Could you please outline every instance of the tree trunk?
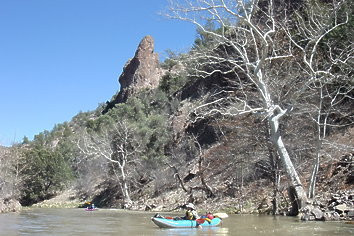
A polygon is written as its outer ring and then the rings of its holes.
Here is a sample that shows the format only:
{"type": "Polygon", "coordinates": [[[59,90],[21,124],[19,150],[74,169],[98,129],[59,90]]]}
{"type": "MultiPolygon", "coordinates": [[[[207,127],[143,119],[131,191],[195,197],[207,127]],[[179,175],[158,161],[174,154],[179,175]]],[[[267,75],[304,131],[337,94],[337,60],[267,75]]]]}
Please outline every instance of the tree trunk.
{"type": "Polygon", "coordinates": [[[297,215],[300,209],[304,207],[307,201],[307,197],[299,177],[293,164],[291,160],[285,145],[282,140],[279,129],[279,121],[281,117],[285,114],[287,110],[283,110],[279,105],[275,105],[268,90],[266,85],[263,80],[263,74],[261,68],[256,72],[257,78],[257,83],[258,89],[262,95],[265,109],[268,111],[268,115],[269,133],[270,139],[274,146],[280,158],[285,169],[286,174],[290,182],[290,185],[293,189],[294,194],[290,198],[294,197],[294,201],[292,201],[292,212],[296,212],[295,214],[297,215]]]}
{"type": "Polygon", "coordinates": [[[278,215],[279,213],[279,186],[280,176],[277,174],[275,174],[275,179],[273,184],[274,184],[273,194],[272,205],[272,214],[274,215],[278,215]]]}
{"type": "Polygon", "coordinates": [[[273,191],[272,208],[272,214],[274,215],[278,215],[279,213],[279,191],[280,181],[281,177],[279,171],[279,164],[278,157],[277,155],[273,155],[273,151],[271,149],[270,151],[270,160],[272,168],[273,187],[273,191]]]}
{"type": "MultiPolygon", "coordinates": [[[[281,176],[280,174],[279,157],[275,152],[273,146],[271,142],[267,142],[267,144],[269,155],[269,160],[271,168],[271,180],[273,184],[272,209],[272,214],[274,215],[278,215],[279,213],[279,189],[281,176]]],[[[266,132],[268,140],[270,140],[270,132],[269,123],[265,121],[266,132]]]]}
{"type": "Polygon", "coordinates": [[[310,199],[314,198],[315,194],[315,189],[317,180],[317,176],[319,167],[319,154],[318,152],[317,159],[316,157],[315,161],[311,175],[310,183],[309,185],[308,196],[310,199]]]}
{"type": "Polygon", "coordinates": [[[130,208],[130,207],[132,203],[129,192],[127,181],[124,170],[123,166],[120,166],[121,175],[122,183],[122,190],[124,198],[124,203],[125,201],[124,208],[130,208]]]}
{"type": "Polygon", "coordinates": [[[323,126],[323,131],[322,133],[321,130],[321,121],[323,105],[324,96],[323,93],[323,89],[321,86],[319,90],[320,98],[318,109],[317,120],[316,124],[317,126],[317,139],[318,137],[317,143],[316,154],[317,152],[316,160],[315,158],[314,163],[311,175],[308,192],[308,198],[312,199],[315,195],[315,191],[317,179],[318,169],[319,171],[320,157],[320,153],[322,146],[322,134],[323,132],[323,138],[325,138],[326,134],[326,122],[327,118],[324,119],[323,126]]]}
{"type": "Polygon", "coordinates": [[[291,188],[293,189],[293,196],[290,196],[291,198],[293,197],[292,206],[294,214],[297,214],[301,208],[305,206],[307,200],[306,193],[303,188],[302,184],[292,162],[285,146],[279,133],[279,120],[285,113],[285,111],[281,110],[280,107],[276,107],[273,112],[275,112],[268,119],[270,126],[270,134],[271,140],[276,149],[285,168],[286,174],[290,181],[291,188]]]}
{"type": "Polygon", "coordinates": [[[191,193],[191,190],[189,190],[186,188],[182,179],[178,172],[177,168],[174,166],[173,166],[166,162],[165,164],[169,166],[169,167],[173,169],[174,173],[174,176],[176,176],[180,184],[182,189],[187,193],[191,193]]]}
{"type": "Polygon", "coordinates": [[[202,164],[203,163],[203,159],[204,159],[201,154],[199,161],[199,168],[200,178],[202,185],[205,188],[203,188],[206,193],[208,198],[212,198],[216,196],[215,195],[212,190],[212,189],[207,183],[205,180],[204,176],[204,172],[202,164]]]}

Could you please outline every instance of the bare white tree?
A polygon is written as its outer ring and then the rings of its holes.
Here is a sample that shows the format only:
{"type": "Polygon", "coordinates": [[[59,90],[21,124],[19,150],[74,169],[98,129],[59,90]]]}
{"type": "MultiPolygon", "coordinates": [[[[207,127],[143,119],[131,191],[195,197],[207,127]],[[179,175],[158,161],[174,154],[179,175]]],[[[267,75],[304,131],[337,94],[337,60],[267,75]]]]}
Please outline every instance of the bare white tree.
{"type": "Polygon", "coordinates": [[[114,175],[116,176],[124,198],[124,207],[127,208],[131,207],[132,201],[130,195],[128,182],[129,164],[137,161],[137,154],[139,151],[139,146],[135,140],[133,135],[134,133],[133,129],[124,121],[120,121],[110,126],[110,130],[105,129],[98,133],[90,132],[89,134],[86,129],[83,135],[81,135],[81,139],[78,140],[77,145],[81,152],[86,155],[95,158],[103,158],[111,164],[114,175]]]}
{"type": "Polygon", "coordinates": [[[318,92],[319,99],[317,104],[313,104],[315,113],[311,116],[317,127],[317,135],[316,156],[314,162],[313,169],[311,174],[308,192],[308,197],[311,198],[315,197],[315,189],[319,167],[321,161],[321,157],[326,156],[331,159],[331,153],[326,151],[326,146],[330,146],[330,149],[334,149],[347,151],[354,150],[354,146],[346,146],[342,144],[334,143],[327,139],[329,128],[341,128],[350,126],[354,124],[354,117],[351,117],[350,111],[343,111],[339,108],[346,100],[350,101],[354,100],[353,94],[354,86],[349,84],[345,84],[334,86],[329,86],[329,83],[323,83],[320,81],[312,85],[313,90],[316,90],[316,95],[318,92]],[[334,123],[332,116],[338,116],[343,117],[342,122],[338,124],[334,123]]]}
{"type": "Polygon", "coordinates": [[[328,40],[324,40],[331,32],[348,23],[350,11],[344,9],[347,1],[339,0],[333,1],[331,5],[325,7],[321,1],[313,1],[311,7],[306,8],[306,21],[302,15],[297,12],[295,22],[297,30],[295,35],[288,26],[285,31],[293,44],[299,51],[302,56],[302,65],[301,69],[307,74],[306,81],[302,84],[301,89],[297,91],[299,96],[303,95],[304,90],[308,90],[315,94],[312,98],[318,103],[313,103],[315,113],[311,116],[317,127],[317,134],[316,155],[310,180],[308,192],[308,197],[312,199],[315,195],[315,188],[318,170],[320,162],[320,157],[326,155],[324,145],[328,142],[327,137],[328,127],[348,126],[353,124],[353,117],[348,118],[350,112],[341,111],[340,108],[344,100],[354,100],[353,93],[354,87],[351,81],[350,71],[353,65],[354,50],[353,43],[349,41],[339,44],[335,41],[328,40]],[[343,118],[347,120],[340,125],[332,123],[330,117],[335,114],[343,118]],[[294,40],[299,37],[302,40],[294,40]]]}
{"type": "Polygon", "coordinates": [[[251,113],[261,115],[268,123],[270,139],[281,160],[290,183],[293,194],[295,214],[305,205],[307,198],[305,190],[284,142],[279,128],[282,117],[293,108],[290,103],[287,107],[278,95],[277,84],[282,84],[286,77],[293,76],[292,80],[297,82],[295,86],[289,86],[288,91],[283,93],[290,94],[293,98],[301,96],[310,84],[319,81],[325,81],[333,76],[332,68],[337,63],[347,63],[352,56],[352,50],[342,55],[336,51],[331,51],[330,65],[322,66],[319,62],[320,45],[328,34],[342,25],[347,23],[348,19],[345,12],[339,17],[342,4],[346,1],[335,1],[331,6],[308,3],[304,3],[305,10],[299,10],[296,5],[275,4],[273,0],[196,0],[192,1],[186,0],[177,1],[171,1],[168,17],[190,22],[196,25],[205,36],[212,42],[208,50],[195,50],[190,65],[194,65],[194,70],[191,76],[204,77],[224,77],[232,81],[237,87],[237,91],[224,89],[213,94],[214,99],[203,101],[193,109],[193,116],[195,120],[209,115],[218,114],[233,116],[251,113]],[[291,63],[294,68],[292,74],[286,75],[287,68],[291,63]],[[217,28],[211,29],[205,26],[212,22],[217,28]],[[297,59],[301,53],[301,60],[297,59]]]}

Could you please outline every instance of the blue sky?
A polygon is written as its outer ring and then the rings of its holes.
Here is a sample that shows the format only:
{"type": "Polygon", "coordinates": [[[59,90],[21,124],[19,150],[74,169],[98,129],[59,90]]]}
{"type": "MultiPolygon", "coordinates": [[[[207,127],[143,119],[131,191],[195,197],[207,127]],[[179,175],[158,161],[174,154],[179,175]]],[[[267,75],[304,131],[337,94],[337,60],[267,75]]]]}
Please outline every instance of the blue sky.
{"type": "Polygon", "coordinates": [[[119,88],[118,79],[127,60],[133,56],[140,40],[146,35],[152,35],[155,40],[155,50],[163,60],[166,55],[165,50],[170,49],[177,52],[186,51],[192,44],[196,35],[195,27],[189,23],[166,19],[158,13],[164,10],[168,5],[168,0],[131,0],[127,1],[115,0],[0,0],[0,141],[0,145],[10,145],[15,142],[20,142],[25,135],[32,140],[34,135],[46,130],[51,130],[56,124],[68,121],[79,112],[93,110],[101,103],[109,100],[119,88]]]}

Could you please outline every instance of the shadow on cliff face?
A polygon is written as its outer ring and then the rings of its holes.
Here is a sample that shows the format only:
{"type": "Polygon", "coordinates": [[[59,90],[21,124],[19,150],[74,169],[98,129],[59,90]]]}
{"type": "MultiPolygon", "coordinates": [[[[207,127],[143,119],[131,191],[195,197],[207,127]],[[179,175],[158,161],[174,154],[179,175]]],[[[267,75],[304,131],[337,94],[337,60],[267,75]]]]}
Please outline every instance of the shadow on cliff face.
{"type": "Polygon", "coordinates": [[[210,119],[206,118],[204,119],[200,119],[193,123],[190,123],[186,129],[186,133],[194,135],[201,146],[210,145],[218,141],[219,134],[214,126],[210,124],[210,119]]]}

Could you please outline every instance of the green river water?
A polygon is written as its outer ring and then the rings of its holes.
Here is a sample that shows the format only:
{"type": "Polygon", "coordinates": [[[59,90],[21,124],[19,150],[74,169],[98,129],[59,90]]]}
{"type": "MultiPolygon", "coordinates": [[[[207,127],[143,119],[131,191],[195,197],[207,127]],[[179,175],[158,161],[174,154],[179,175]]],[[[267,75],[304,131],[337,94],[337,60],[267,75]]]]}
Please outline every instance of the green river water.
{"type": "Polygon", "coordinates": [[[232,215],[223,221],[223,225],[219,227],[209,228],[205,227],[201,229],[161,229],[154,225],[150,219],[155,213],[147,212],[137,212],[109,209],[100,209],[97,211],[87,212],[82,209],[28,209],[18,213],[0,214],[0,236],[27,235],[46,235],[50,236],[55,235],[61,236],[72,235],[82,236],[101,235],[189,235],[280,235],[284,236],[293,235],[295,236],[308,235],[354,235],[354,225],[343,222],[301,222],[297,218],[287,217],[258,216],[250,215],[232,215]]]}

